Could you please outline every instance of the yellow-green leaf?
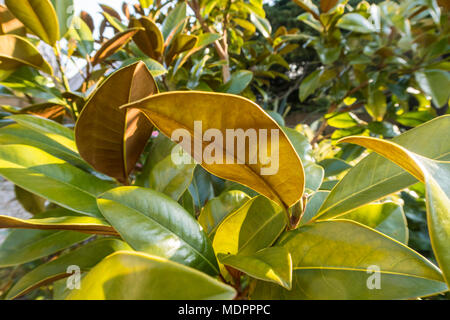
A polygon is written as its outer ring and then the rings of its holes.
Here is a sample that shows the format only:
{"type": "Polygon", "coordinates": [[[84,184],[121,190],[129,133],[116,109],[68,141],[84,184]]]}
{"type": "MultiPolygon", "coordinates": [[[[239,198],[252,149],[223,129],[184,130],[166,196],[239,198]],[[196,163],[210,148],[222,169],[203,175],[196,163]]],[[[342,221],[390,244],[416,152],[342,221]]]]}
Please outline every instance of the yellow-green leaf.
{"type": "Polygon", "coordinates": [[[251,295],[251,299],[336,299],[340,300],[353,299],[361,300],[372,299],[407,299],[440,293],[448,289],[439,269],[421,255],[404,245],[380,233],[353,221],[343,220],[319,222],[288,232],[278,241],[276,245],[285,247],[292,256],[293,268],[292,290],[287,290],[267,282],[258,281],[256,286],[251,295]]]}
{"type": "Polygon", "coordinates": [[[9,34],[5,35],[0,35],[0,70],[13,71],[21,66],[26,65],[37,69],[49,74],[53,74],[53,70],[49,63],[45,60],[34,45],[27,40],[16,35],[9,34]]]}
{"type": "Polygon", "coordinates": [[[447,283],[450,284],[450,252],[449,248],[450,240],[450,201],[449,197],[450,193],[450,161],[436,161],[416,154],[396,144],[389,141],[368,137],[349,137],[341,140],[341,142],[347,142],[357,144],[373,150],[390,160],[411,174],[426,185],[427,203],[427,219],[431,243],[438,263],[442,270],[447,283]]]}
{"type": "Polygon", "coordinates": [[[90,234],[118,235],[114,228],[102,218],[98,218],[74,213],[74,212],[61,208],[47,211],[44,218],[22,219],[10,216],[0,216],[0,228],[30,229],[51,230],[66,230],[77,231],[90,234]]]}
{"type": "Polygon", "coordinates": [[[81,247],[35,268],[20,279],[8,292],[6,299],[15,299],[35,289],[53,282],[60,279],[68,277],[72,274],[67,272],[69,266],[74,265],[78,266],[81,271],[87,271],[91,269],[105,257],[117,251],[126,250],[132,250],[127,244],[120,240],[112,238],[100,238],[81,247]]]}
{"type": "Polygon", "coordinates": [[[214,235],[217,228],[223,220],[225,218],[231,213],[235,211],[239,208],[246,202],[251,198],[242,191],[234,190],[224,192],[217,197],[209,200],[202,209],[202,210],[198,218],[199,222],[211,238],[214,235]]]}
{"type": "Polygon", "coordinates": [[[292,259],[290,253],[283,247],[268,247],[250,255],[219,255],[219,261],[223,264],[230,266],[249,275],[254,278],[275,283],[289,290],[292,288],[292,259]]]}
{"type": "Polygon", "coordinates": [[[128,243],[136,250],[163,257],[198,269],[212,275],[218,272],[217,264],[211,244],[198,222],[182,207],[175,201],[165,195],[150,189],[135,187],[119,187],[105,193],[96,201],[103,215],[128,243]]]}
{"type": "MultiPolygon", "coordinates": [[[[403,189],[417,182],[415,178],[390,161],[377,154],[373,153],[362,160],[350,170],[347,173],[343,178],[333,189],[325,201],[320,210],[319,216],[323,219],[328,219],[341,215],[366,204],[382,198],[390,194],[403,189]]],[[[450,161],[450,146],[448,142],[448,129],[450,125],[450,116],[447,115],[436,118],[426,123],[408,131],[390,140],[396,143],[411,151],[431,159],[446,161],[450,161]]]]}
{"type": "Polygon", "coordinates": [[[71,300],[75,299],[98,300],[128,300],[132,299],[139,300],[189,300],[208,299],[219,300],[231,299],[237,294],[233,288],[220,282],[204,273],[177,263],[158,257],[142,253],[125,251],[119,251],[107,257],[89,272],[81,282],[81,289],[72,291],[67,298],[71,300]]]}
{"type": "Polygon", "coordinates": [[[101,214],[96,204],[96,197],[114,186],[111,183],[100,179],[77,168],[60,159],[53,156],[37,148],[25,145],[0,145],[0,175],[26,190],[45,198],[61,206],[77,212],[100,218],[101,214]]]}
{"type": "Polygon", "coordinates": [[[392,202],[385,202],[383,203],[369,204],[354,210],[340,217],[342,219],[346,219],[355,221],[361,223],[405,244],[408,244],[408,232],[407,221],[402,206],[392,202]]]}
{"type": "Polygon", "coordinates": [[[52,4],[49,0],[5,0],[5,3],[8,8],[14,15],[18,19],[29,29],[41,39],[45,42],[52,46],[54,46],[60,37],[59,29],[59,25],[56,12],[52,4]]]}
{"type": "Polygon", "coordinates": [[[242,207],[235,211],[224,219],[217,229],[213,242],[213,247],[216,254],[236,254],[247,255],[252,254],[271,245],[281,233],[284,229],[286,225],[286,217],[280,207],[273,202],[261,196],[257,196],[246,202],[242,207]]]}

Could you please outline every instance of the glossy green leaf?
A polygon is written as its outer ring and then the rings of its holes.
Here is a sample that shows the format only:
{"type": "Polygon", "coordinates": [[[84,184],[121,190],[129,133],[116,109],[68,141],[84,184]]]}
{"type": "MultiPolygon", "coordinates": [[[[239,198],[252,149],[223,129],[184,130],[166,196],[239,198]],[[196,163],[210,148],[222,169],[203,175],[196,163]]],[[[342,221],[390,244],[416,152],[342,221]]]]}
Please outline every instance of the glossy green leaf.
{"type": "Polygon", "coordinates": [[[431,242],[435,256],[442,270],[447,283],[450,284],[450,253],[447,246],[450,242],[450,179],[450,161],[436,161],[419,155],[399,145],[386,140],[367,137],[350,137],[342,140],[344,141],[357,144],[373,150],[406,170],[420,181],[425,183],[426,188],[427,210],[427,221],[431,242]]]}
{"type": "Polygon", "coordinates": [[[294,271],[291,291],[259,280],[251,296],[252,299],[336,299],[340,300],[351,299],[363,300],[370,299],[406,299],[435,294],[447,290],[439,269],[421,255],[402,244],[358,223],[345,220],[335,220],[315,223],[284,234],[277,245],[284,247],[291,253],[294,271]],[[377,287],[376,276],[380,277],[380,285],[377,287]]]}
{"type": "Polygon", "coordinates": [[[382,121],[387,110],[387,102],[385,94],[380,90],[378,89],[373,89],[373,90],[369,88],[369,95],[367,103],[365,107],[367,111],[372,117],[374,121],[382,121]]]}
{"type": "Polygon", "coordinates": [[[225,84],[222,86],[221,91],[233,94],[239,94],[249,85],[253,78],[253,74],[251,71],[245,70],[241,70],[234,72],[231,76],[230,80],[225,84]]]}
{"type": "Polygon", "coordinates": [[[304,189],[304,174],[301,162],[291,144],[276,122],[265,113],[260,107],[249,100],[238,96],[228,94],[193,91],[179,92],[175,91],[154,95],[123,107],[126,108],[137,108],[143,111],[147,116],[166,136],[171,137],[173,133],[182,134],[173,140],[179,140],[184,150],[190,153],[198,163],[208,171],[221,178],[238,182],[247,186],[275,201],[285,206],[289,207],[300,199],[304,189]],[[240,144],[239,152],[223,143],[224,140],[230,140],[230,145],[236,139],[232,137],[227,139],[227,130],[231,128],[239,128],[238,132],[231,132],[236,137],[254,133],[259,144],[250,148],[246,148],[247,143],[240,144]],[[270,161],[270,165],[279,167],[267,168],[269,164],[262,164],[260,154],[265,152],[266,156],[275,152],[274,160],[278,157],[278,161],[270,161]],[[200,132],[204,133],[209,129],[214,129],[214,134],[210,139],[210,143],[201,142],[200,132]],[[261,143],[263,133],[266,133],[266,143],[261,143]],[[272,140],[278,135],[278,142],[272,146],[272,140]],[[279,156],[275,157],[278,149],[279,156]],[[201,122],[202,129],[198,128],[201,122]]]}
{"type": "Polygon", "coordinates": [[[121,240],[110,238],[102,238],[89,243],[77,249],[39,266],[28,273],[19,280],[8,292],[6,299],[12,299],[17,298],[35,289],[53,282],[59,279],[68,277],[72,274],[68,272],[68,267],[72,265],[78,266],[81,271],[88,271],[101,261],[105,257],[117,251],[126,250],[132,250],[129,246],[121,240]]]}
{"type": "Polygon", "coordinates": [[[77,40],[77,49],[81,56],[84,58],[91,55],[91,54],[94,49],[94,40],[92,32],[89,27],[84,20],[77,16],[73,18],[73,26],[69,29],[68,36],[72,39],[77,40]]]}
{"type": "Polygon", "coordinates": [[[52,66],[44,59],[37,49],[32,43],[25,39],[16,35],[8,34],[6,35],[0,35],[0,69],[11,72],[17,69],[21,66],[30,66],[49,74],[53,74],[52,66]]]}
{"type": "Polygon", "coordinates": [[[97,217],[101,216],[96,204],[96,197],[112,187],[113,185],[81,170],[41,150],[34,147],[23,145],[0,145],[0,175],[11,181],[22,188],[47,199],[61,206],[77,212],[97,217]]]}
{"type": "Polygon", "coordinates": [[[92,234],[117,235],[117,232],[102,218],[91,217],[73,212],[66,209],[58,208],[39,213],[30,219],[22,219],[10,216],[0,216],[0,228],[30,229],[51,230],[66,230],[75,231],[92,234]]]}
{"type": "Polygon", "coordinates": [[[218,197],[210,199],[203,208],[198,218],[200,224],[210,237],[213,237],[217,228],[224,219],[230,214],[238,209],[246,202],[251,198],[242,191],[232,190],[221,193],[218,197]]]}
{"type": "Polygon", "coordinates": [[[281,233],[284,229],[286,225],[286,217],[282,209],[273,202],[261,196],[258,196],[246,202],[243,206],[226,217],[218,227],[213,241],[213,245],[216,255],[223,254],[233,254],[248,255],[254,253],[271,245],[281,233]]]}
{"type": "Polygon", "coordinates": [[[443,70],[427,70],[422,72],[415,72],[415,78],[420,87],[424,93],[430,96],[435,104],[438,108],[448,104],[450,93],[448,88],[450,87],[450,76],[448,72],[443,70]]]}
{"type": "Polygon", "coordinates": [[[334,114],[329,118],[327,120],[328,125],[329,125],[336,128],[350,128],[358,125],[357,119],[356,118],[353,114],[349,112],[334,114]]]}
{"type": "Polygon", "coordinates": [[[358,13],[347,13],[338,20],[337,26],[343,29],[356,32],[359,33],[371,33],[376,31],[375,27],[363,16],[358,13]]]}
{"type": "Polygon", "coordinates": [[[356,221],[380,232],[396,240],[405,244],[408,244],[408,230],[406,218],[402,206],[391,202],[384,202],[386,203],[373,204],[369,204],[354,210],[340,217],[340,219],[346,219],[356,221]]]}
{"type": "Polygon", "coordinates": [[[58,20],[56,12],[52,4],[49,0],[23,0],[19,1],[15,0],[5,0],[5,3],[8,8],[14,15],[18,19],[29,29],[41,39],[45,42],[52,46],[54,46],[60,37],[58,20]]]}
{"type": "Polygon", "coordinates": [[[170,34],[171,35],[174,36],[174,31],[175,33],[178,28],[179,30],[179,26],[186,18],[186,13],[187,7],[185,2],[180,2],[175,6],[173,10],[171,10],[165,19],[162,26],[162,33],[165,40],[166,42],[170,34]]]}
{"type": "Polygon", "coordinates": [[[211,299],[215,300],[226,299],[232,299],[236,294],[234,289],[199,271],[162,258],[142,253],[125,251],[120,251],[109,256],[92,269],[81,282],[81,289],[72,291],[66,299],[73,300],[132,300],[188,300],[211,299]]]}
{"type": "MultiPolygon", "coordinates": [[[[348,212],[361,206],[382,198],[390,194],[403,189],[417,182],[415,178],[390,161],[377,154],[371,154],[354,166],[334,188],[324,203],[320,210],[321,219],[327,219],[335,217],[348,212]]],[[[431,159],[446,161],[450,160],[450,147],[447,141],[447,132],[450,125],[450,116],[442,116],[406,132],[392,139],[392,141],[411,151],[431,159]]]]}
{"type": "Polygon", "coordinates": [[[286,289],[290,290],[292,285],[292,259],[290,253],[283,247],[270,247],[249,255],[220,255],[219,260],[221,263],[234,268],[249,275],[254,278],[278,284],[286,289]]]}
{"type": "Polygon", "coordinates": [[[321,70],[315,70],[315,71],[308,75],[302,82],[299,89],[299,98],[301,102],[302,102],[318,88],[320,84],[320,80],[321,70]]]}
{"type": "Polygon", "coordinates": [[[195,205],[199,208],[203,207],[210,199],[214,197],[215,193],[213,184],[211,178],[211,174],[204,169],[200,165],[195,168],[193,179],[191,183],[188,188],[192,195],[195,205]]]}
{"type": "Polygon", "coordinates": [[[195,268],[211,274],[217,273],[217,263],[209,240],[199,224],[187,211],[176,202],[165,195],[150,189],[135,187],[120,187],[103,194],[98,200],[99,208],[104,216],[125,240],[136,250],[145,252],[172,260],[195,268]]]}
{"type": "Polygon", "coordinates": [[[81,156],[97,170],[114,178],[123,183],[128,183],[128,176],[133,169],[151,134],[153,126],[139,110],[133,109],[126,110],[120,109],[121,105],[141,99],[157,92],[157,85],[143,62],[138,62],[121,69],[112,74],[92,95],[84,107],[78,119],[75,129],[76,142],[81,156]]]}
{"type": "Polygon", "coordinates": [[[346,162],[340,159],[334,158],[328,158],[330,159],[325,159],[319,162],[319,165],[323,167],[325,171],[325,177],[335,176],[353,167],[346,162]]]}
{"type": "MultiPolygon", "coordinates": [[[[150,188],[163,193],[175,200],[178,200],[191,183],[196,165],[194,162],[186,164],[182,163],[177,165],[173,160],[171,155],[169,155],[154,166],[151,171],[149,177],[149,184],[150,188]]],[[[175,148],[179,149],[181,153],[185,153],[180,146],[176,146],[175,148]]]]}
{"type": "Polygon", "coordinates": [[[24,209],[34,215],[35,214],[45,211],[45,207],[46,199],[45,199],[15,185],[14,187],[15,197],[17,201],[21,204],[24,209]]]}
{"type": "Polygon", "coordinates": [[[72,24],[72,20],[75,12],[74,4],[74,0],[50,0],[55,10],[57,16],[59,28],[59,36],[64,37],[67,32],[72,24]]]}
{"type": "Polygon", "coordinates": [[[260,32],[263,37],[268,38],[269,38],[272,32],[272,29],[269,20],[266,19],[258,15],[254,14],[250,14],[250,18],[251,22],[255,25],[256,29],[260,32]]]}

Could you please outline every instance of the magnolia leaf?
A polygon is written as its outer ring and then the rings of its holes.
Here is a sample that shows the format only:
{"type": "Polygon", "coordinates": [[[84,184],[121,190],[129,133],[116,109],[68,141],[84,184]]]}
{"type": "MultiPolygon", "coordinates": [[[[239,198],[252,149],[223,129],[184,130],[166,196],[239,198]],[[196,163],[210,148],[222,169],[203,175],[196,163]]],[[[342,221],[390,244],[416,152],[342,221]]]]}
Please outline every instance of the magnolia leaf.
{"type": "Polygon", "coordinates": [[[137,108],[143,111],[154,124],[168,137],[179,134],[174,140],[182,138],[181,145],[200,164],[208,171],[219,177],[241,183],[249,187],[288,208],[298,201],[302,195],[304,188],[304,174],[301,162],[290,142],[276,122],[257,105],[247,99],[229,94],[189,91],[187,92],[171,92],[158,94],[124,106],[128,108],[137,108]],[[235,137],[253,134],[260,146],[253,142],[248,151],[245,143],[238,143],[238,152],[235,152],[236,146],[232,148],[225,146],[224,137],[230,144],[235,142],[235,137]],[[259,155],[274,155],[270,162],[271,167],[262,163],[259,155]],[[215,139],[210,143],[203,141],[202,136],[204,132],[214,135],[207,140],[215,139]],[[231,138],[229,128],[240,128],[231,138]]]}
{"type": "Polygon", "coordinates": [[[343,29],[360,33],[371,33],[376,32],[375,28],[365,17],[358,13],[347,13],[340,18],[337,24],[337,26],[343,29]]]}
{"type": "Polygon", "coordinates": [[[158,60],[163,53],[164,45],[164,38],[161,32],[157,26],[152,20],[147,17],[142,17],[139,19],[131,18],[129,26],[131,28],[143,28],[144,30],[139,31],[133,36],[133,40],[139,48],[144,53],[151,58],[158,60]]]}
{"type": "Polygon", "coordinates": [[[132,28],[116,34],[114,37],[105,42],[96,53],[92,59],[91,64],[95,65],[103,61],[107,58],[121,49],[125,44],[129,42],[134,35],[142,29],[140,28],[132,28]]]}
{"type": "Polygon", "coordinates": [[[163,23],[162,28],[162,33],[167,45],[167,40],[169,39],[169,35],[174,36],[176,32],[180,29],[180,25],[186,20],[186,14],[187,6],[185,2],[180,2],[169,12],[163,23]]]}
{"type": "Polygon", "coordinates": [[[258,281],[251,295],[251,299],[320,299],[356,300],[379,299],[407,299],[436,294],[448,290],[440,270],[429,261],[419,254],[406,246],[356,222],[345,220],[319,222],[285,233],[277,243],[277,246],[285,247],[292,256],[293,267],[292,290],[288,290],[267,282],[258,281]]]}
{"type": "MultiPolygon", "coordinates": [[[[196,165],[195,163],[184,163],[178,164],[174,163],[171,155],[169,155],[154,166],[151,171],[149,177],[149,184],[150,188],[163,193],[169,196],[173,199],[177,201],[186,190],[191,183],[196,165]]],[[[183,152],[185,152],[178,146],[175,147],[178,148],[183,152]]]]}
{"type": "Polygon", "coordinates": [[[420,87],[424,93],[430,96],[437,107],[439,108],[447,104],[449,99],[450,93],[448,89],[450,86],[450,77],[448,72],[443,70],[428,70],[421,72],[415,72],[415,78],[420,87]]]}
{"type": "Polygon", "coordinates": [[[15,0],[5,0],[5,4],[14,16],[21,21],[24,25],[45,42],[52,46],[55,46],[56,42],[60,38],[59,25],[57,15],[55,9],[49,0],[23,0],[19,1],[15,0]]]}
{"type": "Polygon", "coordinates": [[[73,25],[70,29],[68,35],[71,39],[75,39],[77,42],[77,49],[80,55],[85,58],[91,54],[94,49],[94,40],[93,35],[91,30],[84,20],[79,17],[74,17],[73,21],[73,25]]]}
{"type": "Polygon", "coordinates": [[[217,228],[223,220],[230,214],[238,209],[246,202],[251,198],[242,191],[232,190],[224,192],[217,197],[211,199],[206,203],[201,212],[198,218],[200,224],[210,237],[213,237],[217,228]]]}
{"type": "Polygon", "coordinates": [[[59,34],[60,38],[65,36],[71,26],[73,17],[75,12],[74,4],[74,0],[51,0],[53,6],[55,10],[57,16],[59,28],[59,34]]]}
{"type": "Polygon", "coordinates": [[[289,290],[292,288],[292,259],[290,253],[283,247],[268,247],[250,255],[219,255],[219,261],[223,264],[232,267],[249,275],[254,278],[275,283],[289,290]]]}
{"type": "Polygon", "coordinates": [[[40,116],[57,122],[63,119],[66,112],[66,108],[63,104],[54,103],[46,102],[48,103],[43,103],[31,105],[27,107],[21,109],[19,113],[22,114],[30,114],[40,116]]]}
{"type": "Polygon", "coordinates": [[[248,85],[249,85],[253,78],[253,74],[251,71],[245,70],[241,70],[234,72],[231,76],[230,80],[226,83],[223,86],[220,91],[233,94],[239,94],[246,89],[248,85]]]}
{"type": "Polygon", "coordinates": [[[301,102],[302,102],[318,88],[320,84],[320,76],[322,72],[322,70],[315,70],[315,71],[308,75],[302,82],[299,89],[299,98],[301,102]]]}
{"type": "MultiPolygon", "coordinates": [[[[57,252],[89,238],[91,235],[73,231],[45,230],[25,230],[19,229],[10,231],[8,235],[0,246],[0,267],[7,267],[26,263],[53,254],[57,252]]],[[[44,212],[36,215],[36,219],[45,218],[48,213],[44,212]]]]}
{"type": "MultiPolygon", "coordinates": [[[[15,185],[14,188],[15,197],[17,201],[21,204],[24,209],[34,215],[39,213],[45,211],[45,207],[46,199],[45,199],[15,185]]],[[[1,220],[1,215],[0,218],[1,220]]]]}
{"type": "Polygon", "coordinates": [[[33,67],[51,75],[53,74],[52,66],[44,59],[37,49],[32,43],[25,39],[16,35],[9,34],[5,35],[0,35],[0,70],[13,71],[24,65],[33,67]]]}
{"type": "Polygon", "coordinates": [[[236,294],[234,289],[199,271],[165,259],[139,252],[119,251],[107,257],[90,271],[81,282],[81,289],[72,291],[68,296],[67,300],[133,300],[192,300],[207,299],[218,300],[232,299],[236,294]]]}
{"type": "Polygon", "coordinates": [[[246,202],[243,206],[226,217],[218,227],[213,241],[213,245],[216,255],[223,254],[231,254],[250,255],[273,244],[273,243],[285,228],[286,224],[286,217],[281,208],[273,202],[261,196],[257,196],[246,202]]]}
{"type": "MultiPolygon", "coordinates": [[[[354,166],[334,188],[325,201],[320,210],[319,216],[323,219],[333,218],[348,212],[361,206],[382,198],[390,194],[401,190],[417,182],[415,178],[390,161],[377,154],[371,154],[354,166]]],[[[448,131],[450,124],[450,116],[441,116],[406,132],[390,140],[413,152],[434,160],[446,161],[450,161],[450,146],[447,141],[448,131]]]]}
{"type": "Polygon", "coordinates": [[[0,216],[0,228],[36,229],[45,230],[64,230],[77,231],[90,234],[119,235],[103,218],[92,217],[80,214],[61,208],[47,211],[41,214],[46,216],[42,218],[22,219],[9,216],[0,216]]]}
{"type": "Polygon", "coordinates": [[[0,175],[26,190],[45,198],[61,206],[74,211],[96,217],[102,217],[96,205],[96,197],[112,187],[111,183],[100,179],[77,168],[37,148],[25,145],[16,145],[0,145],[0,175]]]}
{"type": "Polygon", "coordinates": [[[103,215],[128,244],[136,250],[163,257],[192,267],[213,275],[218,273],[217,264],[211,244],[207,236],[195,219],[175,201],[165,195],[154,190],[136,187],[120,187],[104,193],[98,200],[98,205],[103,215]]]}
{"type": "Polygon", "coordinates": [[[165,58],[167,66],[168,65],[172,64],[171,63],[177,55],[183,52],[188,51],[192,49],[196,46],[198,39],[197,37],[193,35],[181,34],[177,34],[173,39],[170,44],[170,46],[167,52],[165,58]]]}
{"type": "Polygon", "coordinates": [[[431,242],[435,256],[448,284],[450,283],[450,253],[447,246],[450,242],[450,201],[449,197],[450,193],[450,161],[437,161],[418,155],[397,144],[384,140],[368,137],[348,137],[340,141],[357,144],[371,149],[390,160],[407,171],[421,182],[425,183],[427,199],[427,219],[430,237],[431,242]]]}
{"type": "Polygon", "coordinates": [[[154,80],[143,62],[138,62],[121,69],[112,74],[99,88],[94,91],[82,111],[77,122],[75,129],[76,142],[81,156],[97,170],[114,178],[123,183],[128,183],[128,175],[133,169],[152,132],[152,125],[138,109],[119,109],[120,106],[143,98],[156,93],[158,89],[154,80]]]}
{"type": "Polygon", "coordinates": [[[98,239],[83,246],[35,268],[20,279],[8,292],[6,299],[15,299],[35,289],[53,282],[59,279],[68,277],[72,274],[68,272],[68,266],[75,265],[79,267],[81,271],[88,271],[101,261],[105,257],[117,251],[132,250],[129,246],[121,240],[110,238],[98,239]]]}
{"type": "Polygon", "coordinates": [[[385,203],[369,204],[354,210],[340,217],[340,219],[346,219],[355,221],[365,225],[405,244],[408,244],[408,232],[407,221],[402,206],[391,202],[383,202],[385,203]]]}

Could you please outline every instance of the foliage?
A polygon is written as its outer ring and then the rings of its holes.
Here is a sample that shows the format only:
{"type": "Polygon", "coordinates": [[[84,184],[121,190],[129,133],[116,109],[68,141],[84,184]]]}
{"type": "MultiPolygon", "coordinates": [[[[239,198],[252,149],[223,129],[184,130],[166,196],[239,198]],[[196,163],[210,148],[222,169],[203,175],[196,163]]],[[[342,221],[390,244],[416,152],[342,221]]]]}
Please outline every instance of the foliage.
{"type": "Polygon", "coordinates": [[[317,31],[314,36],[281,26],[272,32],[261,1],[140,1],[132,9],[124,3],[122,15],[106,5],[101,6],[104,19],[97,34],[91,17],[84,11],[79,17],[68,15],[55,1],[43,0],[6,1],[1,21],[0,76],[2,93],[29,102],[26,108],[3,106],[0,134],[0,175],[16,185],[17,199],[34,215],[30,220],[0,215],[0,227],[10,229],[0,248],[0,271],[14,269],[0,288],[3,299],[36,298],[37,293],[53,299],[408,299],[432,296],[447,292],[450,281],[450,192],[448,183],[450,175],[449,115],[433,116],[448,110],[448,70],[445,55],[448,51],[448,13],[433,1],[384,2],[378,5],[361,2],[355,9],[338,1],[295,1],[306,13],[299,18],[317,31]],[[269,79],[278,77],[290,80],[273,66],[290,68],[284,56],[299,48],[295,41],[304,40],[316,50],[323,66],[301,79],[300,100],[325,102],[330,107],[320,128],[301,125],[289,129],[270,103],[281,99],[272,95],[269,79]],[[426,214],[429,241],[421,250],[433,253],[427,258],[407,245],[411,236],[406,216],[426,214]],[[268,142],[235,152],[217,138],[231,129],[254,132],[260,142],[264,131],[268,142]],[[423,115],[405,132],[385,120],[400,122],[413,113],[423,115]],[[80,289],[72,290],[65,285],[75,278],[67,266],[78,266],[82,274],[80,289]],[[278,170],[265,174],[273,163],[260,156],[279,149],[278,170]],[[66,71],[71,60],[82,66],[79,75],[69,80],[66,71]],[[363,106],[373,118],[364,122],[352,111],[363,106]],[[323,134],[327,124],[338,128],[328,140],[323,134]],[[57,67],[48,62],[44,50],[51,51],[57,67]],[[382,286],[373,288],[372,277],[381,276],[382,286]],[[414,98],[423,102],[418,108],[410,100],[414,98]],[[175,137],[180,127],[188,135],[175,137]],[[405,197],[423,198],[403,203],[405,197]],[[189,161],[174,162],[174,155],[189,161]],[[201,122],[200,138],[196,121],[201,122]]]}

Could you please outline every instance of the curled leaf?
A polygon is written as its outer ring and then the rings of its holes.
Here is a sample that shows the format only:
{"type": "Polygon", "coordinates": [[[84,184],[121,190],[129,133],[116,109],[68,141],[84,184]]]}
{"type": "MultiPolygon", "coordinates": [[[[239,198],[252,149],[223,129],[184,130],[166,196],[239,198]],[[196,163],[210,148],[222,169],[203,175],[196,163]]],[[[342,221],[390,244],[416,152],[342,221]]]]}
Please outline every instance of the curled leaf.
{"type": "Polygon", "coordinates": [[[103,61],[107,58],[121,49],[140,29],[138,28],[132,28],[134,29],[129,29],[122,32],[118,33],[112,38],[103,44],[92,59],[92,65],[95,65],[103,61]]]}
{"type": "Polygon", "coordinates": [[[97,170],[114,178],[123,183],[127,183],[129,174],[133,169],[151,133],[152,125],[138,109],[119,109],[120,106],[146,97],[157,92],[157,86],[147,68],[142,61],[123,68],[113,74],[94,92],[81,113],[75,128],[75,134],[76,142],[80,155],[97,170]]]}
{"type": "Polygon", "coordinates": [[[164,47],[164,39],[162,34],[159,29],[153,21],[147,17],[142,17],[139,19],[132,18],[130,21],[130,28],[135,28],[137,27],[145,29],[136,33],[133,37],[133,39],[136,44],[145,54],[151,58],[158,60],[161,55],[162,55],[164,47]]]}
{"type": "Polygon", "coordinates": [[[190,91],[164,93],[148,97],[123,107],[130,108],[136,108],[142,110],[147,116],[166,136],[171,137],[173,133],[183,135],[174,139],[180,139],[182,147],[189,153],[208,171],[217,176],[243,184],[279,203],[285,207],[289,207],[298,201],[303,194],[305,181],[302,163],[295,150],[283,131],[274,120],[257,105],[249,100],[235,95],[216,93],[190,91]],[[235,139],[239,140],[239,137],[253,142],[235,143],[235,139]],[[211,134],[207,143],[202,139],[204,133],[211,134]],[[225,140],[231,144],[226,147],[225,140]],[[231,128],[239,128],[237,131],[231,128]]]}

